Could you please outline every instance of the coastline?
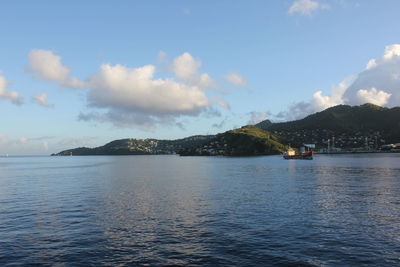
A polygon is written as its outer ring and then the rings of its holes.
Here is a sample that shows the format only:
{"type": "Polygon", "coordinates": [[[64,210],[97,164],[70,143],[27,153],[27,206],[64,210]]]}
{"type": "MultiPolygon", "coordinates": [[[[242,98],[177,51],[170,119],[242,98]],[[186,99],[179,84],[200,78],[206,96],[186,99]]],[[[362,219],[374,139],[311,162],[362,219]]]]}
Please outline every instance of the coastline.
{"type": "Polygon", "coordinates": [[[390,153],[400,153],[400,150],[392,151],[394,150],[388,151],[374,150],[372,151],[340,151],[322,152],[313,152],[313,154],[323,154],[327,155],[336,154],[373,154],[390,153]]]}

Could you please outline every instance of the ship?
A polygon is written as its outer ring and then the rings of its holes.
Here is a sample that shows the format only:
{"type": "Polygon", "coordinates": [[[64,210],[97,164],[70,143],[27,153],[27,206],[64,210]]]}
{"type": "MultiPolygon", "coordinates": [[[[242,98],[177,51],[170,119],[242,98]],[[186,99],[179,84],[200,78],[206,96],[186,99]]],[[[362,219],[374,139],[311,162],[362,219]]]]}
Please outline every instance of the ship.
{"type": "Polygon", "coordinates": [[[287,160],[294,159],[312,160],[313,158],[313,152],[311,151],[305,151],[301,153],[296,153],[296,151],[294,149],[290,148],[283,154],[283,158],[287,160]]]}

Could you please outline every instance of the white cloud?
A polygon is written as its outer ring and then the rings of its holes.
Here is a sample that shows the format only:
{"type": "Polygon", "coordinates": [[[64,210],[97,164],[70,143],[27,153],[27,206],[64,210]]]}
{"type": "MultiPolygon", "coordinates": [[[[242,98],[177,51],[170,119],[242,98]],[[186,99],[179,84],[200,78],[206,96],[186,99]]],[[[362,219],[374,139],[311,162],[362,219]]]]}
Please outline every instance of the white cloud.
{"type": "Polygon", "coordinates": [[[201,66],[201,62],[192,57],[193,56],[186,52],[180,56],[176,57],[173,62],[171,67],[177,77],[183,80],[189,80],[194,76],[196,76],[198,72],[198,68],[201,66]]]}
{"type": "Polygon", "coordinates": [[[78,79],[74,77],[70,77],[70,69],[63,65],[61,61],[61,57],[48,50],[40,50],[38,49],[30,51],[29,56],[29,65],[28,69],[37,77],[46,80],[52,81],[57,83],[61,86],[69,87],[74,88],[81,88],[84,86],[83,82],[78,79]]]}
{"type": "Polygon", "coordinates": [[[202,88],[206,88],[214,85],[214,82],[208,74],[204,73],[200,73],[198,69],[200,68],[202,64],[200,60],[196,59],[189,53],[186,52],[181,55],[175,58],[172,63],[171,68],[177,78],[191,85],[198,86],[202,88]]]}
{"type": "Polygon", "coordinates": [[[293,2],[288,11],[288,14],[292,15],[298,13],[301,15],[309,15],[314,12],[320,9],[325,9],[329,8],[329,5],[313,0],[297,0],[293,2]]]}
{"type": "Polygon", "coordinates": [[[4,77],[0,75],[0,99],[5,99],[10,100],[13,104],[17,105],[21,105],[22,103],[22,99],[21,95],[17,92],[15,91],[11,91],[7,90],[7,87],[9,83],[7,81],[4,77]]]}
{"type": "Polygon", "coordinates": [[[325,109],[339,104],[343,104],[343,96],[349,85],[354,78],[355,77],[350,76],[338,84],[332,87],[331,91],[331,95],[324,96],[321,91],[315,92],[310,100],[305,102],[306,101],[296,102],[289,106],[288,110],[279,113],[276,117],[287,120],[293,120],[300,119],[310,114],[321,111],[325,109]]]}
{"type": "Polygon", "coordinates": [[[233,72],[224,76],[224,79],[228,82],[234,85],[239,86],[244,86],[244,87],[248,85],[248,83],[246,79],[241,75],[238,73],[233,72]]]}
{"type": "Polygon", "coordinates": [[[381,59],[371,59],[367,64],[366,69],[369,70],[375,67],[379,64],[381,64],[391,60],[395,58],[400,56],[400,44],[395,44],[387,46],[386,45],[384,53],[381,59]]]}
{"type": "Polygon", "coordinates": [[[387,104],[391,96],[392,95],[383,91],[379,91],[375,88],[371,88],[370,90],[364,90],[362,89],[358,90],[356,94],[359,100],[359,104],[367,103],[371,103],[376,105],[383,106],[387,104]]]}
{"type": "Polygon", "coordinates": [[[394,44],[392,45],[386,46],[382,57],[377,59],[372,59],[368,62],[366,70],[360,73],[345,93],[343,99],[346,104],[360,104],[360,101],[365,101],[369,98],[374,103],[378,103],[381,105],[391,107],[400,105],[400,44],[394,44]],[[372,88],[376,88],[373,91],[372,88]]]}
{"type": "Polygon", "coordinates": [[[250,119],[248,123],[249,124],[254,125],[260,122],[265,120],[269,117],[269,113],[268,112],[256,111],[252,111],[254,112],[250,112],[250,119]]]}
{"type": "Polygon", "coordinates": [[[368,70],[374,68],[377,64],[376,59],[372,59],[367,63],[366,68],[368,70]]]}
{"type": "Polygon", "coordinates": [[[88,96],[88,100],[91,105],[96,107],[115,108],[123,109],[129,111],[137,111],[154,115],[177,114],[194,114],[198,113],[209,105],[209,100],[203,91],[198,87],[176,82],[171,79],[154,79],[155,66],[151,65],[137,68],[130,68],[120,65],[113,65],[103,64],[100,68],[99,72],[91,77],[88,82],[90,89],[88,96]]]}
{"type": "MultiPolygon", "coordinates": [[[[172,78],[160,79],[154,78],[156,68],[153,64],[135,68],[118,65],[103,64],[97,73],[88,78],[84,85],[88,90],[87,99],[90,106],[107,110],[105,113],[92,112],[88,114],[80,114],[80,120],[93,120],[103,122],[110,122],[119,127],[141,127],[148,128],[155,124],[169,123],[174,122],[176,118],[182,115],[197,115],[211,107],[212,102],[205,93],[206,88],[212,84],[212,80],[208,74],[198,72],[202,62],[192,57],[189,53],[184,53],[173,61],[171,67],[176,76],[180,81],[176,81],[172,78]]],[[[48,51],[40,53],[46,58],[50,58],[54,65],[59,67],[55,74],[47,74],[46,69],[35,68],[37,73],[43,73],[42,77],[67,85],[64,81],[71,79],[66,76],[70,73],[63,68],[59,57],[48,51]]],[[[166,54],[162,51],[159,55],[159,59],[165,61],[166,54]]],[[[45,103],[45,96],[41,95],[40,102],[45,103]]],[[[73,83],[68,86],[74,87],[73,83]]]]}
{"type": "Polygon", "coordinates": [[[368,62],[365,70],[354,77],[347,79],[332,89],[332,94],[328,96],[322,95],[322,91],[318,91],[314,93],[312,99],[292,104],[287,110],[279,113],[275,116],[282,119],[290,120],[302,118],[309,114],[317,112],[338,104],[358,105],[366,103],[370,103],[382,106],[391,107],[400,106],[400,44],[394,44],[385,47],[385,51],[380,59],[372,59],[368,62]]]}
{"type": "MultiPolygon", "coordinates": [[[[229,104],[221,100],[208,97],[206,91],[214,83],[208,74],[199,72],[201,62],[188,53],[184,53],[174,59],[171,68],[178,80],[171,78],[155,78],[156,67],[151,65],[135,68],[118,65],[103,64],[97,73],[87,79],[88,92],[87,99],[90,106],[105,110],[104,113],[95,112],[81,113],[79,119],[85,121],[109,122],[118,127],[134,127],[144,129],[148,129],[161,124],[173,124],[178,125],[177,119],[182,116],[196,116],[202,113],[218,115],[212,107],[215,103],[225,109],[229,109],[229,104]]],[[[166,54],[162,53],[161,57],[165,58],[166,54]]]]}
{"type": "Polygon", "coordinates": [[[337,85],[333,86],[331,90],[332,92],[330,96],[323,96],[321,91],[317,91],[313,96],[313,107],[314,105],[316,111],[322,110],[343,103],[343,96],[345,92],[351,83],[354,79],[354,77],[353,76],[349,76],[337,85]]]}
{"type": "Polygon", "coordinates": [[[400,56],[400,44],[394,44],[392,45],[386,46],[384,54],[382,59],[385,60],[389,60],[394,58],[400,56]]]}
{"type": "Polygon", "coordinates": [[[46,93],[40,93],[33,98],[36,103],[44,107],[54,107],[54,105],[52,104],[47,103],[47,98],[48,94],[46,93]]]}
{"type": "MultiPolygon", "coordinates": [[[[119,127],[132,127],[149,128],[157,124],[174,123],[178,125],[177,119],[182,116],[196,116],[202,113],[213,114],[213,105],[218,105],[229,110],[229,106],[225,101],[212,99],[207,96],[206,91],[216,84],[208,74],[200,72],[201,62],[187,52],[175,58],[171,64],[169,69],[176,77],[162,78],[156,77],[156,65],[147,65],[140,67],[132,68],[118,64],[116,65],[102,64],[97,72],[89,77],[83,82],[69,76],[70,70],[61,64],[61,58],[50,51],[44,50],[33,50],[30,54],[30,70],[39,77],[67,87],[76,87],[88,89],[86,97],[89,107],[98,109],[96,111],[80,114],[79,120],[88,121],[109,122],[119,127]],[[50,69],[42,62],[48,62],[53,67],[50,69]]],[[[38,104],[47,105],[46,99],[47,95],[42,94],[36,97],[38,104]]],[[[158,62],[167,63],[166,53],[161,51],[158,56],[158,62]]]]}

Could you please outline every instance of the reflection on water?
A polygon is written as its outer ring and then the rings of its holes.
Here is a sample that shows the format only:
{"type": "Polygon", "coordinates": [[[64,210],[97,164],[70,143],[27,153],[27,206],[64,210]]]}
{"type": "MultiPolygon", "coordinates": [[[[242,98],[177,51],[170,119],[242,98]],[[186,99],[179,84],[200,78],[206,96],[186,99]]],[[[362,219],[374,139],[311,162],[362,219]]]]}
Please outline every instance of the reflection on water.
{"type": "Polygon", "coordinates": [[[339,155],[331,156],[317,155],[313,161],[285,161],[276,156],[241,158],[158,156],[131,156],[0,158],[0,263],[20,265],[28,264],[111,265],[235,265],[243,266],[267,264],[275,265],[357,265],[364,264],[393,266],[400,264],[400,180],[399,156],[393,154],[383,155],[339,155]]]}

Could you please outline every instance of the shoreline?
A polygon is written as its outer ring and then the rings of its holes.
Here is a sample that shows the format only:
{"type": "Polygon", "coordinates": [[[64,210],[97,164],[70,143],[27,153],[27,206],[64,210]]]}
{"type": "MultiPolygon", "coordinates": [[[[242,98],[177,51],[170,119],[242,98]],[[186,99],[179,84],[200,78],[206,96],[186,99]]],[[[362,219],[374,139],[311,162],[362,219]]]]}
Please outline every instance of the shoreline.
{"type": "Polygon", "coordinates": [[[379,151],[342,151],[320,152],[313,152],[313,154],[321,154],[325,155],[340,154],[372,154],[389,153],[400,153],[400,150],[396,151],[381,151],[377,150],[379,151]]]}

